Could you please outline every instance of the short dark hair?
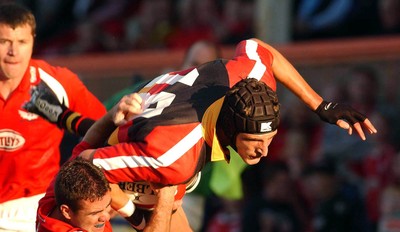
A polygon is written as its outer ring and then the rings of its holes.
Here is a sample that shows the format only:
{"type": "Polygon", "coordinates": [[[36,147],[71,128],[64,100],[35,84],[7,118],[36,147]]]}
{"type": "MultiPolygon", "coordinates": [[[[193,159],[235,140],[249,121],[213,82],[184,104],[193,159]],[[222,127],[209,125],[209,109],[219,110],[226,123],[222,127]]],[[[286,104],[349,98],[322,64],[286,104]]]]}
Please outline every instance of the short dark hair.
{"type": "Polygon", "coordinates": [[[17,27],[21,26],[26,25],[26,24],[30,26],[32,30],[32,35],[34,36],[36,32],[36,21],[34,16],[32,12],[27,8],[22,5],[12,2],[9,2],[5,3],[1,3],[0,6],[0,24],[4,24],[8,25],[14,29],[17,27]]]}
{"type": "Polygon", "coordinates": [[[68,161],[61,167],[59,172],[56,177],[54,189],[55,195],[56,205],[59,206],[63,204],[67,205],[74,211],[80,210],[79,203],[80,200],[86,200],[93,201],[102,199],[111,188],[101,169],[93,164],[89,161],[79,157],[69,161],[68,161]]]}

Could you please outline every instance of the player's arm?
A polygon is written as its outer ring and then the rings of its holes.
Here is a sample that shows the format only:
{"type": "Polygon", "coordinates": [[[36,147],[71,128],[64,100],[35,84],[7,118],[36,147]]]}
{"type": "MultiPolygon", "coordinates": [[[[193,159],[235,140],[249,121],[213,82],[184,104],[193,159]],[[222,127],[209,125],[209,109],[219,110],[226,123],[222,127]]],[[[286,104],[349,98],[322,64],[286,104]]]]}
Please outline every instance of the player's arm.
{"type": "Polygon", "coordinates": [[[145,210],[136,208],[133,214],[129,217],[124,218],[138,231],[151,232],[166,231],[170,231],[171,225],[172,212],[182,206],[182,200],[175,201],[175,195],[177,190],[177,186],[168,186],[160,187],[155,185],[157,184],[152,184],[153,191],[156,193],[157,199],[151,214],[150,218],[144,216],[150,212],[145,210]]]}
{"type": "Polygon", "coordinates": [[[116,105],[101,118],[94,123],[87,132],[82,140],[92,145],[93,149],[94,148],[102,147],[111,134],[116,128],[118,125],[122,125],[126,123],[130,118],[141,113],[142,111],[142,98],[136,93],[132,93],[134,94],[127,95],[122,98],[117,105],[116,105]]]}
{"type": "MultiPolygon", "coordinates": [[[[142,99],[138,94],[134,93],[123,97],[116,105],[101,118],[94,123],[92,127],[88,130],[83,139],[83,142],[90,144],[92,148],[98,148],[103,146],[110,135],[116,128],[119,125],[125,124],[130,118],[142,112],[142,99]]],[[[135,207],[126,194],[121,190],[117,184],[110,184],[112,197],[112,208],[116,210],[118,213],[129,221],[134,228],[138,229],[142,229],[144,226],[142,222],[143,216],[140,212],[135,210],[135,207]]],[[[79,156],[92,161],[93,159],[92,155],[96,149],[88,149],[81,152],[79,156]]]]}
{"type": "Polygon", "coordinates": [[[275,77],[280,82],[297,96],[312,110],[319,115],[322,120],[332,124],[335,124],[344,129],[348,130],[348,134],[352,134],[352,129],[354,128],[362,139],[366,139],[362,126],[368,130],[372,134],[377,132],[377,131],[370,121],[366,117],[349,106],[325,101],[323,99],[319,94],[315,92],[294,67],[281,53],[271,46],[257,39],[253,39],[266,48],[273,54],[274,58],[272,69],[275,77]]]}
{"type": "Polygon", "coordinates": [[[177,190],[177,186],[167,186],[159,188],[152,185],[153,189],[157,196],[157,201],[149,221],[146,226],[144,230],[146,232],[166,231],[170,231],[170,226],[172,214],[173,210],[178,207],[174,199],[175,194],[177,190]]]}
{"type": "Polygon", "coordinates": [[[272,53],[274,58],[272,67],[275,77],[284,85],[300,98],[310,109],[315,110],[319,106],[323,99],[319,94],[314,91],[311,87],[304,79],[291,63],[279,52],[276,49],[260,40],[254,39],[261,45],[266,48],[272,53]]]}
{"type": "Polygon", "coordinates": [[[95,122],[93,124],[88,130],[84,137],[83,137],[82,141],[90,144],[92,149],[88,149],[81,152],[80,156],[91,161],[94,161],[92,156],[96,148],[102,147],[111,134],[116,128],[118,125],[122,125],[126,123],[130,118],[142,112],[142,98],[136,93],[125,96],[109,111],[101,118],[95,122]]]}
{"type": "Polygon", "coordinates": [[[81,115],[81,114],[70,109],[64,104],[64,100],[61,100],[61,102],[53,91],[45,82],[41,81],[40,83],[31,90],[31,97],[29,101],[25,103],[22,107],[28,111],[37,114],[51,123],[56,124],[60,129],[65,129],[71,133],[81,136],[84,136],[88,129],[92,126],[95,121],[94,119],[81,115]]]}

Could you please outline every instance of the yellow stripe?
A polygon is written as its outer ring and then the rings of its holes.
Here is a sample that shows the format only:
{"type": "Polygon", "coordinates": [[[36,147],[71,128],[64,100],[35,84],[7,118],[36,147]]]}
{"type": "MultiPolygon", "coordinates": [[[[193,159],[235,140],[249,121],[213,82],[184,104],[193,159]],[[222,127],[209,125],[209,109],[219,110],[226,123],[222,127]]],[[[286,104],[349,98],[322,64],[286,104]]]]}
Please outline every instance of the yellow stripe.
{"type": "Polygon", "coordinates": [[[74,131],[72,129],[72,121],[76,118],[80,116],[80,114],[75,112],[69,116],[66,121],[66,125],[67,129],[70,133],[74,133],[74,131]]]}
{"type": "Polygon", "coordinates": [[[211,151],[211,161],[215,161],[226,160],[226,158],[223,152],[223,150],[218,140],[216,133],[216,123],[225,97],[222,97],[210,105],[205,112],[203,116],[202,121],[203,136],[207,144],[212,148],[211,151]]]}
{"type": "Polygon", "coordinates": [[[116,128],[113,132],[109,137],[108,140],[108,144],[110,145],[114,145],[119,143],[118,136],[119,128],[116,128]]]}

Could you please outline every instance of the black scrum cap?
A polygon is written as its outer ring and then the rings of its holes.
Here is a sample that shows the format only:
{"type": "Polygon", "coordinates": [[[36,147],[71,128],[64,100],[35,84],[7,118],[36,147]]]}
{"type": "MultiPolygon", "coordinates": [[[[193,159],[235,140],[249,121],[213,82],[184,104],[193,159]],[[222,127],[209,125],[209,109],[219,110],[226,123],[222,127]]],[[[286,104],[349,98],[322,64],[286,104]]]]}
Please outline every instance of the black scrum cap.
{"type": "Polygon", "coordinates": [[[234,141],[238,133],[248,133],[255,134],[272,132],[276,130],[279,124],[279,104],[276,92],[266,85],[265,83],[253,78],[247,78],[235,84],[227,93],[224,100],[218,120],[218,124],[231,141],[231,145],[235,145],[234,141]]]}

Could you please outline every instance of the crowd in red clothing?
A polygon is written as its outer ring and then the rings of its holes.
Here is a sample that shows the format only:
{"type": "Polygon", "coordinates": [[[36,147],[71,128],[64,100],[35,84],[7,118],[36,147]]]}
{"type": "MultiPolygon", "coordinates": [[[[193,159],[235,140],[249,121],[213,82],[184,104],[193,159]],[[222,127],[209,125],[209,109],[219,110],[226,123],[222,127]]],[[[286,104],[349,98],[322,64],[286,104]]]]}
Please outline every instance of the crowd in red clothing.
{"type": "MultiPolygon", "coordinates": [[[[224,44],[234,44],[245,38],[255,36],[252,26],[254,1],[242,0],[220,1],[206,0],[202,1],[188,0],[158,0],[138,1],[116,0],[110,1],[102,0],[92,1],[88,4],[79,4],[87,1],[55,1],[52,12],[42,17],[38,13],[38,35],[37,54],[42,55],[99,52],[123,52],[131,50],[166,48],[170,49],[186,49],[194,42],[200,40],[206,40],[224,44]]],[[[41,1],[29,1],[31,8],[40,12],[39,5],[41,1]]],[[[42,3],[40,7],[45,8],[42,3]]]]}
{"type": "MultiPolygon", "coordinates": [[[[124,52],[133,50],[152,49],[186,49],[197,40],[207,40],[222,44],[235,44],[241,40],[256,36],[255,21],[257,17],[255,8],[259,7],[256,0],[138,0],[134,1],[124,0],[77,0],[69,1],[57,0],[49,2],[20,0],[31,8],[37,17],[38,27],[36,50],[37,55],[72,54],[99,52],[124,52]]],[[[318,39],[400,33],[400,18],[397,13],[400,9],[400,4],[398,0],[317,0],[313,1],[295,0],[290,8],[292,19],[291,40],[299,40],[318,39]]]]}

